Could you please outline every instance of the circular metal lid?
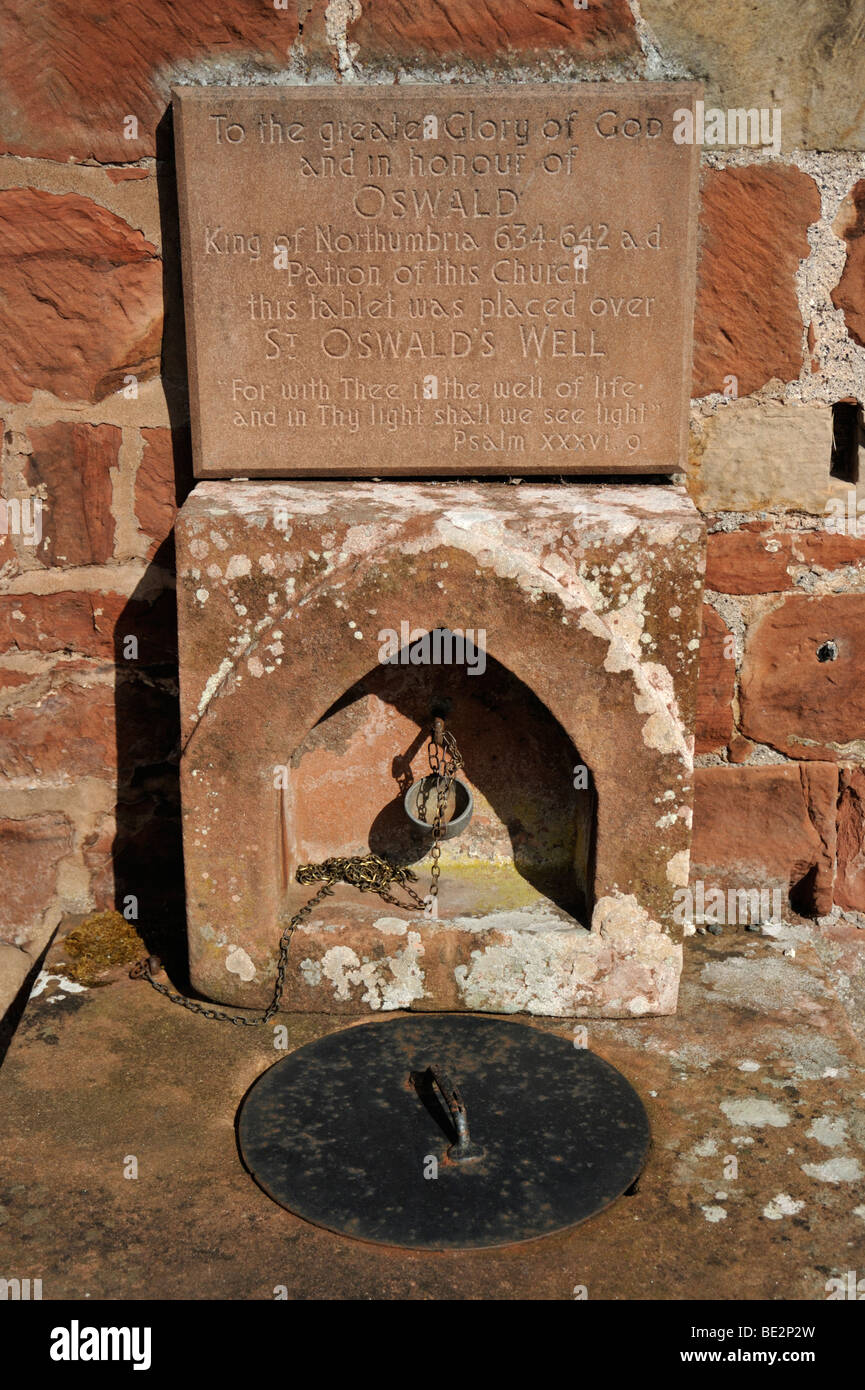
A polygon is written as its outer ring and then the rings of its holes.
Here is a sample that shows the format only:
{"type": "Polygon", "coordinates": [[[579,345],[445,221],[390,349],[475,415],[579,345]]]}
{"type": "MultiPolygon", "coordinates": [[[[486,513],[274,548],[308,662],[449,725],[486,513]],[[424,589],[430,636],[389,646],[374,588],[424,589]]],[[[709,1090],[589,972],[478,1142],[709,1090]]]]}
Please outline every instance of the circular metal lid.
{"type": "Polygon", "coordinates": [[[398,1246],[441,1250],[479,1248],[530,1240],[576,1224],[607,1207],[634,1182],[645,1162],[650,1138],[648,1119],[639,1097],[619,1071],[589,1050],[530,1026],[477,1015],[409,1015],[351,1027],[306,1045],[274,1065],[255,1082],[244,1101],[239,1120],[239,1144],[245,1164],[261,1187],[277,1202],[312,1223],[355,1238],[398,1246]]]}

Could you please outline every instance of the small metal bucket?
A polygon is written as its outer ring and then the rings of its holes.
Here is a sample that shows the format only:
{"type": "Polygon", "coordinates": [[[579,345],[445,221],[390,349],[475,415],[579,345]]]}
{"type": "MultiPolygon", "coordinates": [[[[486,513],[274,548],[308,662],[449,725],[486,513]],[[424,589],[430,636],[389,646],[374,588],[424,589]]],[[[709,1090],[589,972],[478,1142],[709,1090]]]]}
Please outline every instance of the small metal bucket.
{"type": "MultiPolygon", "coordinates": [[[[439,778],[434,774],[430,774],[411,785],[405,794],[404,805],[408,817],[415,828],[428,833],[432,833],[432,823],[420,817],[418,813],[418,800],[423,790],[427,795],[429,809],[434,812],[436,805],[436,784],[439,778]]],[[[454,838],[466,828],[473,814],[473,797],[470,789],[460,778],[454,778],[453,791],[455,795],[455,808],[451,819],[443,825],[441,836],[443,840],[454,838]]]]}

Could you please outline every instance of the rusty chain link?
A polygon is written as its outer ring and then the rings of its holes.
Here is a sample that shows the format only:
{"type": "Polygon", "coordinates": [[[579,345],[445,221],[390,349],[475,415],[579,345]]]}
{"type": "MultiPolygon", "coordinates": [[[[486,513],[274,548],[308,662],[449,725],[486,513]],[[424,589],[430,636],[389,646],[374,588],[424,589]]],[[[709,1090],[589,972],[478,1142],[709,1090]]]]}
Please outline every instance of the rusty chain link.
{"type": "MultiPolygon", "coordinates": [[[[424,911],[427,902],[410,886],[418,877],[410,868],[393,866],[376,854],[370,853],[364,856],[331,857],[321,863],[298,866],[295,880],[302,885],[321,882],[321,886],[309,901],[294,914],[281,933],[273,998],[260,1016],[249,1018],[209,1007],[171,990],[153,977],[161,967],[160,959],[152,954],[132,967],[130,978],[142,978],[170,1001],[206,1018],[247,1027],[264,1026],[278,1012],[284,990],[288,953],[295,930],[326,897],[332,895],[334,883],[343,882],[363,892],[375,892],[381,899],[398,907],[424,911]],[[392,885],[398,885],[412,900],[407,904],[392,893],[392,885]]],[[[430,898],[437,899],[439,889],[441,841],[444,811],[453,781],[463,761],[452,735],[445,731],[442,721],[436,719],[430,742],[429,759],[431,773],[438,778],[436,814],[433,823],[433,835],[430,898]]]]}
{"type": "Polygon", "coordinates": [[[459,769],[463,764],[463,759],[452,735],[446,731],[442,720],[436,718],[429,748],[429,761],[431,772],[437,779],[437,803],[433,826],[433,842],[430,853],[431,861],[431,877],[430,898],[437,899],[439,890],[441,843],[444,814],[452,785],[459,769]]]}

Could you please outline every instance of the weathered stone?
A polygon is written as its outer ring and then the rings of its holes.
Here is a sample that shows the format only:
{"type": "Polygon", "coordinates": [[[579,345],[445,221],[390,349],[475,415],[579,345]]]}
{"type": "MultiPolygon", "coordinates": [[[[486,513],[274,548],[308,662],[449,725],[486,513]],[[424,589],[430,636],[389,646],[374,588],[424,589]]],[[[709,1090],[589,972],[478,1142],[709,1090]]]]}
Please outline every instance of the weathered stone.
{"type": "Polygon", "coordinates": [[[113,633],[118,614],[127,601],[121,595],[111,594],[61,592],[56,594],[38,595],[0,595],[0,647],[2,651],[80,652],[86,655],[112,657],[114,652],[113,633]]]}
{"type": "Polygon", "coordinates": [[[862,680],[862,653],[865,648],[865,595],[841,594],[814,596],[796,595],[785,600],[749,630],[741,675],[740,702],[742,732],[755,741],[768,744],[792,757],[822,760],[861,756],[865,749],[865,685],[862,680]]]}
{"type": "Polygon", "coordinates": [[[857,518],[857,529],[862,533],[858,535],[835,534],[826,530],[792,533],[792,559],[794,564],[799,563],[828,570],[832,570],[849,565],[865,565],[865,522],[861,513],[857,518]]]}
{"type": "MultiPolygon", "coordinates": [[[[0,895],[0,940],[24,948],[36,935],[55,899],[58,866],[73,847],[73,827],[65,816],[58,813],[45,813],[20,819],[6,818],[0,820],[0,857],[3,891],[0,895]]],[[[29,962],[24,968],[20,983],[29,967],[29,962]]],[[[23,963],[15,962],[20,970],[23,963]]]]}
{"type": "Polygon", "coordinates": [[[820,195],[814,180],[793,166],[763,165],[705,171],[701,191],[701,234],[695,315],[693,396],[725,391],[730,376],[735,377],[738,396],[745,396],[775,378],[785,382],[799,378],[802,361],[802,322],[793,279],[800,263],[810,252],[806,229],[820,217],[820,195]]]}
{"type": "Polygon", "coordinates": [[[298,6],[250,6],[242,0],[230,0],[216,9],[204,9],[194,0],[177,0],[168,7],[160,0],[144,0],[130,9],[105,7],[96,0],[40,0],[34,5],[18,0],[4,8],[0,32],[3,86],[6,96],[2,133],[4,149],[21,156],[123,163],[157,154],[157,126],[164,116],[171,84],[196,61],[202,74],[216,67],[226,73],[258,71],[263,77],[286,66],[298,31],[298,6]]]}
{"type": "MultiPolygon", "coordinates": [[[[270,997],[279,914],[303,905],[308,891],[293,881],[296,864],[368,846],[388,854],[406,823],[399,802],[407,784],[423,770],[429,705],[434,689],[453,695],[454,729],[478,803],[460,863],[460,839],[447,843],[438,923],[429,923],[346,890],[315,914],[309,929],[338,949],[325,968],[317,946],[298,960],[316,986],[311,992],[291,982],[295,1005],[314,1008],[334,993],[333,971],[340,976],[344,1004],[359,1007],[481,1007],[632,1014],[666,1009],[677,964],[670,914],[674,885],[686,882],[701,540],[698,520],[679,489],[641,486],[495,487],[345,484],[205,483],[196,487],[178,517],[184,825],[190,960],[195,985],[212,997],[259,1005],[270,997]],[[534,758],[551,758],[549,773],[570,787],[577,767],[588,770],[596,802],[592,877],[586,926],[537,885],[531,850],[536,832],[530,792],[514,805],[499,764],[486,758],[477,723],[496,724],[498,703],[463,718],[460,700],[490,698],[494,662],[527,687],[522,698],[543,706],[534,758]],[[403,693],[390,697],[409,724],[379,752],[379,729],[393,717],[376,695],[391,633],[460,627],[468,613],[491,666],[473,680],[461,666],[395,665],[403,693]],[[508,873],[523,895],[517,902],[495,899],[495,885],[508,873]],[[321,841],[321,819],[331,822],[338,845],[321,841]],[[619,883],[627,883],[636,905],[620,902],[619,883]],[[560,726],[551,740],[544,721],[560,726]],[[283,766],[284,790],[273,780],[283,766]]],[[[590,858],[579,819],[563,846],[573,861],[590,858]]],[[[528,722],[513,757],[524,761],[534,734],[528,722]]]]}
{"type": "Polygon", "coordinates": [[[780,889],[782,914],[789,905],[804,915],[817,916],[829,911],[832,901],[836,831],[835,825],[838,773],[834,764],[810,764],[751,767],[712,767],[695,769],[694,827],[691,860],[691,888],[701,881],[706,897],[712,889],[769,892],[780,889]]]}
{"type": "Polygon", "coordinates": [[[706,82],[706,108],[780,108],[782,113],[782,148],[865,148],[865,115],[861,103],[861,5],[847,0],[803,0],[791,7],[787,0],[763,0],[758,4],[733,3],[720,12],[714,0],[641,0],[640,11],[654,34],[664,58],[706,82]]]}
{"type": "MultiPolygon", "coordinates": [[[[288,971],[285,1006],[296,1011],[349,1014],[407,1009],[526,1013],[552,1017],[631,1017],[674,1013],[683,948],[650,920],[633,895],[599,902],[592,931],[552,925],[546,930],[533,913],[501,912],[482,918],[440,922],[401,920],[391,910],[369,912],[342,902],[338,922],[319,912],[300,927],[293,941],[298,969],[288,971]],[[607,927],[612,914],[615,929],[607,927]]],[[[270,956],[230,944],[210,955],[221,963],[225,979],[220,996],[227,1002],[243,1003],[269,989],[270,956]]]]}
{"type": "MultiPolygon", "coordinates": [[[[830,476],[833,428],[831,408],[823,403],[787,404],[745,398],[720,407],[716,413],[693,422],[689,465],[689,490],[701,511],[754,511],[783,508],[825,515],[830,499],[846,499],[850,486],[830,476]]],[[[865,498],[865,480],[857,490],[865,498]]]]}
{"type": "Polygon", "coordinates": [[[865,769],[857,767],[842,769],[840,773],[840,795],[838,803],[837,844],[837,867],[835,885],[835,902],[842,908],[865,913],[865,769]]]}
{"type": "MultiPolygon", "coordinates": [[[[33,495],[23,487],[14,462],[9,462],[14,481],[9,489],[12,494],[8,499],[0,496],[0,567],[6,580],[21,571],[22,559],[31,560],[35,548],[41,540],[43,503],[41,498],[33,495]]],[[[5,441],[10,444],[12,454],[20,445],[23,436],[10,430],[5,441]]]]}
{"type": "Polygon", "coordinates": [[[176,605],[173,590],[165,589],[151,602],[111,592],[62,592],[43,595],[0,595],[0,651],[76,652],[90,657],[117,658],[119,664],[138,663],[141,667],[176,662],[176,605]]]}
{"type": "Polygon", "coordinates": [[[706,588],[727,594],[743,595],[781,592],[793,588],[795,570],[801,566],[830,571],[844,566],[865,564],[865,536],[835,534],[825,529],[817,531],[777,531],[769,521],[746,523],[740,530],[712,532],[707,536],[706,588]]]}
{"type": "Polygon", "coordinates": [[[115,528],[112,512],[112,489],[111,470],[117,467],[122,432],[117,426],[80,424],[59,421],[51,425],[32,427],[27,431],[33,449],[25,467],[28,484],[44,492],[42,516],[42,539],[36,553],[48,564],[54,566],[72,566],[104,563],[112,558],[115,528]]]}
{"type": "MultiPolygon", "coordinates": [[[[165,259],[166,293],[173,302],[178,292],[174,285],[178,255],[176,222],[166,213],[162,164],[157,174],[156,162],[151,161],[148,167],[116,167],[93,164],[57,163],[51,160],[33,159],[24,160],[8,155],[0,157],[0,188],[29,192],[38,191],[61,199],[73,194],[96,206],[99,215],[108,212],[118,218],[128,237],[131,228],[162,254],[162,245],[165,240],[165,259]]],[[[162,418],[153,418],[142,421],[147,424],[163,423],[162,418]]],[[[106,235],[104,227],[99,235],[106,235]]],[[[133,399],[128,395],[120,399],[133,399]]]]}
{"type": "Polygon", "coordinates": [[[180,87],[175,100],[193,444],[197,477],[359,476],[675,472],[685,464],[696,229],[697,148],[673,140],[674,111],[699,91],[694,83],[486,84],[471,93],[443,84],[342,86],[337,125],[327,87],[180,87]],[[286,231],[285,202],[303,207],[306,228],[286,231]],[[380,128],[389,131],[385,174],[372,147],[380,128]],[[571,177],[580,184],[579,210],[570,210],[562,192],[571,177]]]}
{"type": "Polygon", "coordinates": [[[34,964],[34,958],[27,952],[13,944],[0,943],[0,1017],[15,998],[34,964]]]}
{"type": "Polygon", "coordinates": [[[178,508],[190,491],[193,482],[188,429],[169,430],[162,428],[142,429],[143,450],[135,481],[135,512],[140,529],[152,539],[146,556],[151,559],[171,535],[178,508]]]}
{"type": "Polygon", "coordinates": [[[792,535],[774,532],[768,523],[756,523],[735,532],[714,532],[707,535],[706,574],[706,588],[727,594],[751,594],[777,592],[790,588],[792,583],[788,568],[792,552],[792,535]]]}
{"type": "Polygon", "coordinates": [[[10,690],[26,684],[33,678],[31,674],[26,672],[0,667],[0,691],[5,690],[10,690]]]}
{"type": "Polygon", "coordinates": [[[119,183],[143,180],[149,178],[149,170],[145,168],[134,168],[106,168],[105,172],[108,178],[114,183],[119,183]]]}
{"type": "Polygon", "coordinates": [[[19,570],[18,559],[12,537],[9,532],[0,532],[0,576],[7,578],[19,570]]]}
{"type": "Polygon", "coordinates": [[[735,685],[735,663],[731,646],[732,636],[725,622],[709,604],[704,604],[700,645],[700,671],[697,692],[695,732],[695,752],[699,754],[715,752],[727,745],[733,731],[732,699],[735,685]]]}
{"type": "Polygon", "coordinates": [[[546,3],[542,0],[501,0],[493,6],[486,0],[456,0],[445,7],[437,0],[418,0],[409,7],[397,0],[381,0],[374,5],[357,5],[357,20],[348,24],[349,43],[358,45],[358,62],[380,61],[415,66],[436,58],[483,60],[485,70],[490,63],[498,65],[515,60],[522,62],[533,55],[565,54],[569,60],[593,61],[639,54],[633,16],[626,0],[611,0],[607,3],[580,8],[567,3],[546,3]]]}
{"type": "MultiPolygon", "coordinates": [[[[20,568],[12,536],[12,525],[7,507],[5,497],[0,497],[0,578],[8,578],[20,568]]],[[[5,432],[5,423],[0,419],[0,440],[5,432]]]]}
{"type": "Polygon", "coordinates": [[[162,319],[162,269],[155,247],[114,213],[75,193],[60,195],[30,188],[0,191],[0,249],[4,294],[0,309],[0,339],[3,363],[0,369],[0,396],[12,401],[29,401],[35,389],[48,390],[63,400],[100,400],[122,387],[128,373],[142,382],[158,374],[162,319]]]}
{"type": "Polygon", "coordinates": [[[744,764],[749,761],[757,746],[751,740],[744,738],[740,733],[734,733],[728,745],[728,757],[730,762],[734,764],[744,764]]]}
{"type": "Polygon", "coordinates": [[[0,715],[0,783],[32,785],[40,781],[70,786],[85,776],[113,779],[116,767],[114,692],[105,685],[79,686],[61,677],[50,691],[37,697],[33,703],[13,706],[0,715]]]}
{"type": "Polygon", "coordinates": [[[98,680],[78,681],[75,677],[87,676],[88,664],[82,662],[77,671],[65,666],[57,670],[47,691],[36,681],[31,699],[28,692],[0,715],[0,783],[22,788],[41,783],[69,786],[88,776],[128,787],[177,760],[178,723],[177,690],[171,680],[162,680],[145,670],[123,669],[113,686],[98,680]]]}
{"type": "Polygon", "coordinates": [[[860,180],[854,186],[843,202],[833,230],[847,242],[847,257],[841,278],[837,286],[832,292],[832,301],[835,307],[843,311],[850,337],[861,346],[865,346],[865,180],[860,180]]]}

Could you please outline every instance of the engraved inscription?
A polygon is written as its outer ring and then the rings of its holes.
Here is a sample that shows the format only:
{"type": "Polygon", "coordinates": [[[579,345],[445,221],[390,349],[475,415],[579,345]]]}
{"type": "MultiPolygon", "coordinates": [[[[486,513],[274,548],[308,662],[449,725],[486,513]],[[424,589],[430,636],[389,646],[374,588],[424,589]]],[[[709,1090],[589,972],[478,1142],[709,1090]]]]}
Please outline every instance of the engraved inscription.
{"type": "Polygon", "coordinates": [[[196,469],[199,476],[517,472],[673,471],[682,465],[693,293],[694,148],[673,142],[673,112],[693,91],[691,84],[640,84],[491,88],[182,88],[175,97],[196,469]]]}

